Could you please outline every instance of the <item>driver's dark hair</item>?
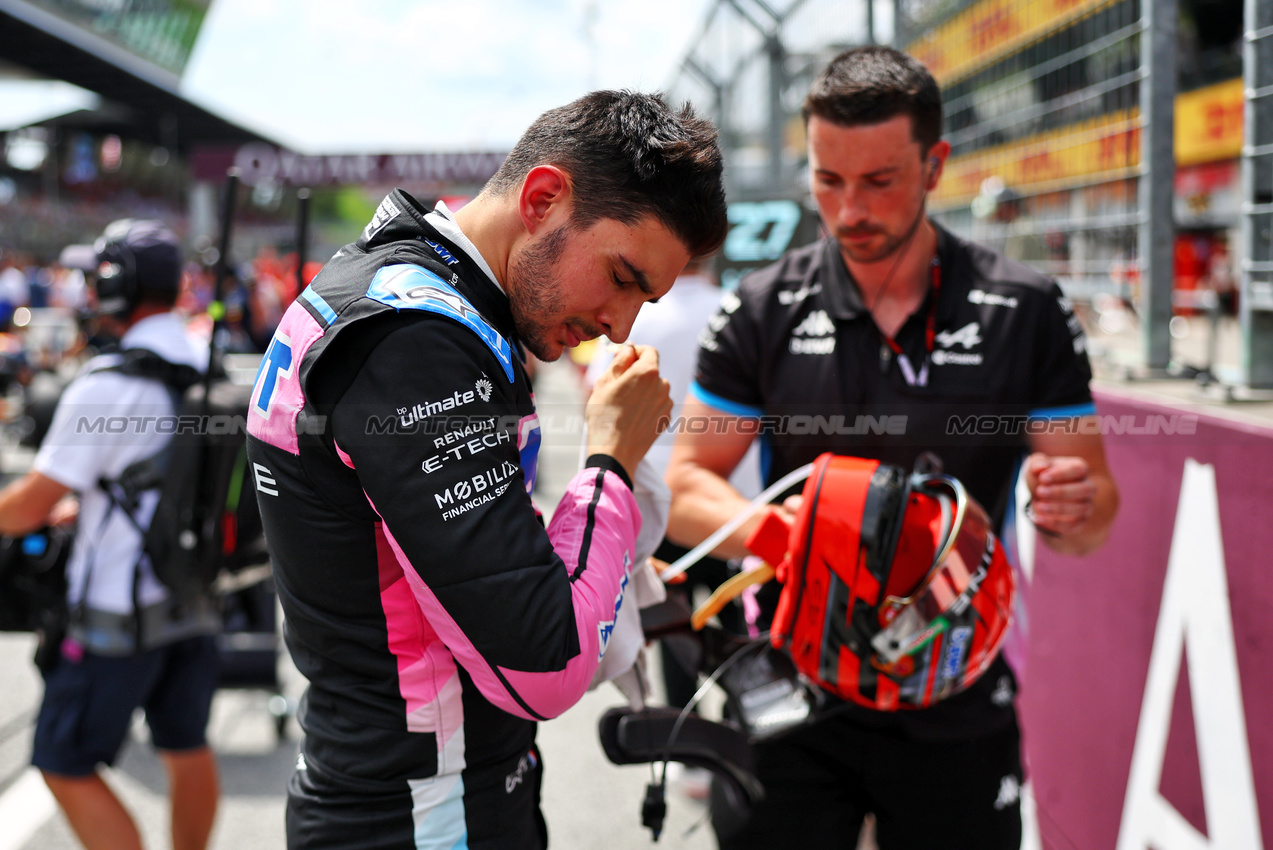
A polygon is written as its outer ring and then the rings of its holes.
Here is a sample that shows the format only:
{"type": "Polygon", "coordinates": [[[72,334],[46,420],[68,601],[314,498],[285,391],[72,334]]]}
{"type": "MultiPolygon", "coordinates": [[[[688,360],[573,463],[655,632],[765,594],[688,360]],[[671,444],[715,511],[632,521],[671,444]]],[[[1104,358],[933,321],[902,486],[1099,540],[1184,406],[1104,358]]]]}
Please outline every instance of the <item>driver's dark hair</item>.
{"type": "Polygon", "coordinates": [[[837,125],[848,127],[880,123],[904,114],[911,117],[912,138],[920,144],[922,156],[940,139],[942,122],[942,105],[940,89],[926,67],[916,59],[890,46],[865,46],[847,50],[834,57],[813,83],[803,105],[802,114],[806,127],[812,115],[837,125]]]}
{"type": "Polygon", "coordinates": [[[673,111],[660,95],[623,91],[594,91],[571,103],[545,112],[529,127],[483,190],[499,196],[518,189],[532,167],[555,164],[569,175],[574,202],[571,226],[583,229],[604,218],[632,225],[652,215],[676,235],[693,257],[708,254],[721,247],[728,227],[722,176],[723,164],[715,126],[697,115],[688,103],[673,111]]]}

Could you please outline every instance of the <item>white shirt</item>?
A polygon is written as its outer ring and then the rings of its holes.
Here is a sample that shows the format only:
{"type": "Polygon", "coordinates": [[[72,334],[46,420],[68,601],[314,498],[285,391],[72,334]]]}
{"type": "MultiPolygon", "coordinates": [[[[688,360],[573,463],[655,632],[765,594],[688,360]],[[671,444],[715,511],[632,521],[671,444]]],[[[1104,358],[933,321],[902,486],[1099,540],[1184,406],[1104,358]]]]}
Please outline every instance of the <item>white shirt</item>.
{"type": "MultiPolygon", "coordinates": [[[[98,485],[100,478],[115,479],[131,463],[155,455],[172,437],[155,419],[173,415],[170,392],[159,382],[113,372],[90,372],[120,360],[117,354],[94,357],[64,392],[34,462],[35,470],[79,493],[80,505],[77,532],[68,566],[68,600],[73,606],[80,598],[87,566],[91,562],[87,603],[90,608],[121,614],[132,613],[133,571],[141,550],[141,535],[120,509],[112,510],[110,500],[98,485]]],[[[149,316],[130,328],[121,341],[121,348],[147,348],[170,362],[207,369],[208,348],[187,335],[184,323],[175,312],[149,316]]],[[[146,565],[139,578],[138,596],[143,607],[162,600],[167,592],[146,565]]],[[[143,493],[138,520],[146,526],[158,502],[158,492],[143,493]]]]}
{"type": "MultiPolygon", "coordinates": [[[[631,329],[628,342],[654,347],[659,352],[659,374],[670,383],[669,391],[674,404],[669,429],[659,436],[645,457],[661,474],[666,471],[683,402],[693,381],[696,365],[698,335],[719,306],[722,290],[702,275],[685,275],[678,278],[667,294],[654,303],[643,305],[631,329]]],[[[761,490],[758,443],[754,441],[729,480],[747,498],[755,497],[761,490]]],[[[613,353],[599,346],[588,368],[585,380],[587,386],[592,386],[613,359],[613,353]]]]}

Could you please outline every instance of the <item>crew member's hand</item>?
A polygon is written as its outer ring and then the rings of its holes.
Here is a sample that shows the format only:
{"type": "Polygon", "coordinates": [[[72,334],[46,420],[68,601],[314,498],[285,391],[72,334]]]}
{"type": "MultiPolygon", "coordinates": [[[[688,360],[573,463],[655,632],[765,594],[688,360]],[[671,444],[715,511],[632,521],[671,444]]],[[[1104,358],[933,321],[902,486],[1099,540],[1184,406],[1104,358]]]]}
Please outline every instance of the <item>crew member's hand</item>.
{"type": "Polygon", "coordinates": [[[803,504],[803,494],[795,494],[784,499],[780,507],[774,506],[778,511],[782,517],[789,525],[794,523],[796,515],[800,512],[803,504]]]}
{"type": "Polygon", "coordinates": [[[1087,461],[1077,457],[1055,457],[1035,452],[1027,458],[1025,466],[1026,483],[1031,496],[1028,513],[1032,522],[1043,531],[1062,535],[1080,527],[1091,517],[1097,488],[1090,476],[1087,461]]]}
{"type": "MultiPolygon", "coordinates": [[[[648,560],[655,572],[660,575],[669,568],[671,564],[658,558],[651,556],[648,560]]],[[[667,581],[667,583],[672,585],[681,584],[687,581],[688,577],[688,572],[682,572],[667,581]]]]}
{"type": "Polygon", "coordinates": [[[637,466],[659,434],[669,424],[672,407],[668,382],[659,375],[657,350],[648,346],[623,345],[616,354],[610,366],[598,379],[587,404],[588,454],[603,453],[614,457],[634,480],[637,466]]]}

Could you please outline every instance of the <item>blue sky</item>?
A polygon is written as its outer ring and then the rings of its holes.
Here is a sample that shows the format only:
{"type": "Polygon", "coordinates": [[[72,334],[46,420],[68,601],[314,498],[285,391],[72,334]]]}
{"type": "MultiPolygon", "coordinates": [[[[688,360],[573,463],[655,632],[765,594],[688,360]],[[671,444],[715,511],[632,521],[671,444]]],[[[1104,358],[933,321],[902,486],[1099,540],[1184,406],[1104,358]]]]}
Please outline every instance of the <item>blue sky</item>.
{"type": "Polygon", "coordinates": [[[182,93],[216,111],[303,153],[408,152],[508,149],[536,115],[594,88],[666,89],[680,61],[698,33],[711,0],[362,0],[215,0],[183,78],[182,93]]]}

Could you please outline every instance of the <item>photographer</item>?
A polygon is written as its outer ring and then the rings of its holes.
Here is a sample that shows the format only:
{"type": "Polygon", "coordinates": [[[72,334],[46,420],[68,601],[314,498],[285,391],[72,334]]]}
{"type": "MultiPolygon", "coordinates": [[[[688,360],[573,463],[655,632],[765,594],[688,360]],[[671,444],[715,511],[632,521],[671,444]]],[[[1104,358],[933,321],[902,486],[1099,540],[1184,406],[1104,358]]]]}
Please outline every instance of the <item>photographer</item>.
{"type": "Polygon", "coordinates": [[[142,535],[158,500],[158,490],[142,491],[136,506],[124,506],[110,487],[132,463],[154,456],[172,436],[158,423],[175,412],[171,392],[162,382],[116,371],[129,349],[147,349],[173,364],[206,370],[207,351],[186,335],[183,321],[173,310],[180,277],[180,250],[173,234],[156,221],[121,220],[110,225],[94,246],[72,246],[63,253],[62,263],[91,272],[98,332],[119,339],[120,352],[100,355],[89,362],[64,393],[30,472],[0,492],[0,534],[21,535],[72,516],[71,492],[78,495],[78,528],[67,567],[69,620],[65,635],[43,634],[40,657],[46,688],[37,723],[32,758],[81,842],[88,848],[141,848],[137,826],[98,770],[117,758],[137,708],[144,708],[153,741],[167,770],[172,801],[172,845],[177,850],[206,848],[219,795],[215,760],[205,741],[205,727],[217,679],[216,618],[209,606],[176,601],[155,576],[143,551],[142,535]]]}

